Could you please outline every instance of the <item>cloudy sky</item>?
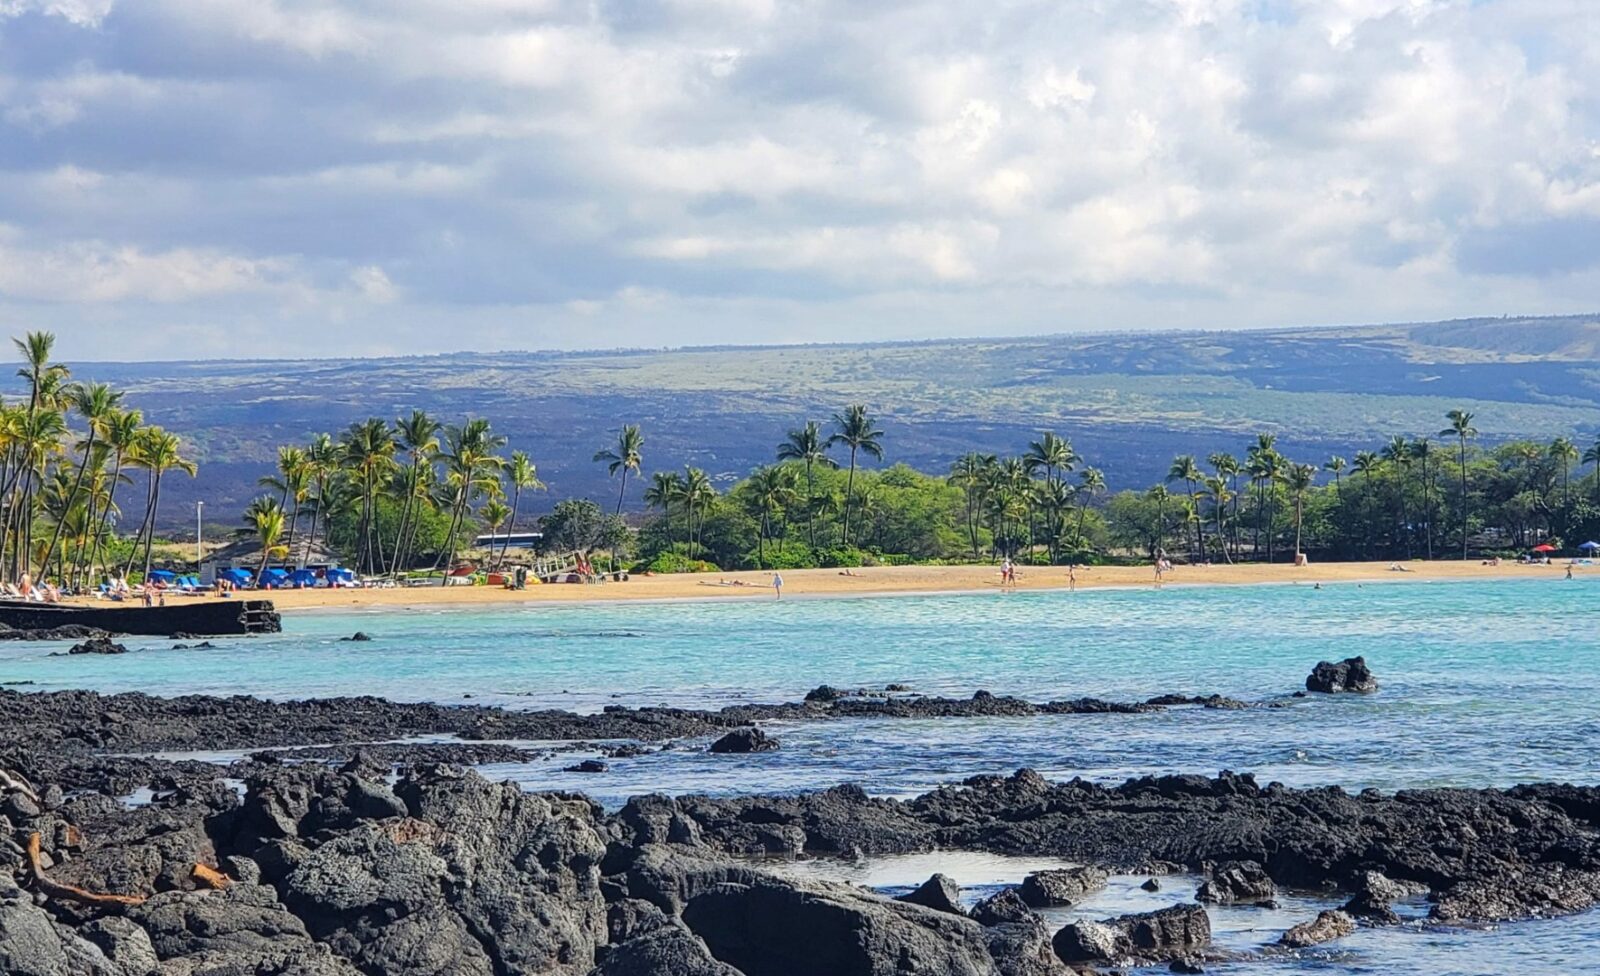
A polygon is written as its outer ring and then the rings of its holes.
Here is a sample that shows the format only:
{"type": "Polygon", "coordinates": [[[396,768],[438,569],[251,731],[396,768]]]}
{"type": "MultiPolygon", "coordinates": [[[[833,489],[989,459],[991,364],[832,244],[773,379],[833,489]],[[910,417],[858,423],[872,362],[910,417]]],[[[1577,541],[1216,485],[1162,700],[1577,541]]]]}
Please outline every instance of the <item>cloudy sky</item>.
{"type": "Polygon", "coordinates": [[[68,358],[168,358],[895,338],[1155,327],[1226,327],[1594,311],[1600,304],[1600,34],[1594,0],[588,0],[0,0],[0,332],[53,328],[68,358]]]}

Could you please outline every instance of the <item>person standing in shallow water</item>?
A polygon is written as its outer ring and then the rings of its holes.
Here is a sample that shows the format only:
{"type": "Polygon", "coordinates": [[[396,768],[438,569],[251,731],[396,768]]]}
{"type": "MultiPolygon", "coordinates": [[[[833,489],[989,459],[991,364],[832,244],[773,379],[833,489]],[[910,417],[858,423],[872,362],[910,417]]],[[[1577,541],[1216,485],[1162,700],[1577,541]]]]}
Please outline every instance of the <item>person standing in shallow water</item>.
{"type": "Polygon", "coordinates": [[[781,595],[783,583],[783,579],[779,573],[774,572],[773,577],[772,584],[775,591],[775,599],[781,600],[781,595]]]}

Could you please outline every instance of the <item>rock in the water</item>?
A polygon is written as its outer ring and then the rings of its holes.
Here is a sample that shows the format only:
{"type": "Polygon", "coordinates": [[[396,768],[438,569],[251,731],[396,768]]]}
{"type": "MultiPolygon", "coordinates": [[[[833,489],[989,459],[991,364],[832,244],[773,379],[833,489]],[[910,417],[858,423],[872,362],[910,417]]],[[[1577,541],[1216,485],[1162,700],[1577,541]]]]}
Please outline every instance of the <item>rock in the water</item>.
{"type": "Polygon", "coordinates": [[[565,768],[564,772],[570,772],[594,774],[604,773],[609,770],[609,765],[601,760],[590,758],[565,768]]]}
{"type": "Polygon", "coordinates": [[[1313,692],[1330,693],[1371,693],[1378,690],[1378,682],[1362,657],[1358,656],[1335,663],[1323,661],[1317,664],[1306,680],[1306,689],[1313,692]]]}
{"type": "Polygon", "coordinates": [[[128,653],[126,647],[105,637],[94,637],[73,646],[68,651],[69,655],[88,654],[119,654],[128,653]]]}
{"type": "Polygon", "coordinates": [[[372,640],[372,637],[364,632],[358,631],[346,638],[340,638],[344,642],[368,642],[372,640]]]}
{"type": "Polygon", "coordinates": [[[1306,948],[1347,936],[1356,930],[1356,922],[1349,914],[1336,910],[1327,910],[1321,912],[1314,920],[1297,925],[1291,928],[1280,937],[1279,944],[1289,948],[1306,948]]]}
{"type": "Polygon", "coordinates": [[[891,972],[941,974],[945,976],[988,976],[996,971],[981,926],[970,920],[908,904],[883,900],[844,886],[790,881],[758,876],[745,883],[720,883],[691,897],[682,913],[683,922],[706,943],[712,954],[748,976],[804,976],[809,973],[836,976],[875,976],[891,972]]]}
{"type": "Polygon", "coordinates": [[[1141,889],[1148,892],[1155,892],[1161,890],[1161,886],[1158,880],[1153,877],[1149,877],[1140,886],[1141,889]]]}
{"type": "Polygon", "coordinates": [[[1006,888],[974,905],[969,914],[974,919],[985,926],[995,926],[1030,921],[1038,918],[1015,888],[1006,888]]]}
{"type": "Polygon", "coordinates": [[[1070,906],[1078,902],[1088,893],[1104,887],[1109,879],[1105,870],[1089,866],[1071,868],[1040,871],[1027,876],[1020,887],[1019,892],[1024,902],[1034,908],[1070,906]]]}
{"type": "Polygon", "coordinates": [[[1271,879],[1260,865],[1252,861],[1227,862],[1214,868],[1210,878],[1202,884],[1196,894],[1196,900],[1205,903],[1230,904],[1264,904],[1272,901],[1276,889],[1271,879]]]}
{"type": "Polygon", "coordinates": [[[710,752],[722,754],[735,754],[774,751],[779,748],[779,740],[769,736],[761,728],[750,727],[733,730],[715,741],[710,747],[710,752]]]}
{"type": "Polygon", "coordinates": [[[818,703],[830,703],[845,697],[846,693],[840,689],[824,684],[808,692],[804,697],[804,701],[818,703]]]}
{"type": "Polygon", "coordinates": [[[920,905],[940,911],[956,914],[965,914],[960,902],[960,887],[951,879],[942,873],[935,873],[915,891],[900,897],[899,901],[920,905]]]}
{"type": "Polygon", "coordinates": [[[1181,958],[1173,960],[1169,967],[1169,972],[1181,974],[1203,974],[1205,970],[1202,964],[1197,960],[1190,958],[1181,958]]]}
{"type": "Polygon", "coordinates": [[[1192,957],[1210,945],[1210,922],[1205,909],[1198,905],[1179,905],[1153,912],[1124,916],[1099,922],[1085,921],[1068,924],[1056,934],[1053,943],[1058,958],[1070,965],[1088,963],[1104,964],[1121,960],[1162,961],[1192,957]]]}

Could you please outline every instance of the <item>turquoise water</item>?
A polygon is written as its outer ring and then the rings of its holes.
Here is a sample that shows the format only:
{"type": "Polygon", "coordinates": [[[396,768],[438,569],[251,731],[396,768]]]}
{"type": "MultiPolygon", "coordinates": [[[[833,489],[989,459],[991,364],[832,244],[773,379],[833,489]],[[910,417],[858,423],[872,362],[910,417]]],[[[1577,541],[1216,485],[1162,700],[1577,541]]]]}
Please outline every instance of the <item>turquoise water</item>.
{"type": "Polygon", "coordinates": [[[1185,708],[1149,715],[830,723],[776,728],[786,748],[750,761],[708,756],[697,745],[615,763],[605,778],[562,773],[545,765],[496,769],[535,786],[586,789],[609,803],[643,790],[797,789],[855,779],[884,794],[910,794],[952,779],[1030,764],[1051,775],[1116,779],[1145,772],[1251,770],[1263,781],[1347,786],[1502,785],[1535,780],[1600,781],[1600,666],[1595,631],[1600,580],[1190,588],[816,600],[542,606],[427,612],[306,613],[287,617],[282,636],[220,641],[214,650],[171,650],[171,642],[129,638],[129,655],[50,657],[59,645],[0,645],[0,680],[35,682],[32,687],[254,694],[282,698],[362,693],[407,700],[473,701],[586,711],[617,703],[720,707],[738,701],[794,701],[820,682],[853,687],[905,683],[923,693],[965,696],[980,688],[1037,700],[1085,695],[1132,701],[1165,692],[1220,693],[1253,701],[1292,694],[1315,661],[1364,654],[1383,684],[1378,696],[1299,699],[1288,707],[1238,712],[1185,708]],[[374,636],[369,643],[339,642],[359,628],[374,636]]]}
{"type": "MultiPolygon", "coordinates": [[[[638,792],[748,792],[808,789],[852,780],[881,795],[908,795],[966,776],[1032,766],[1057,779],[1078,775],[1110,781],[1148,772],[1249,770],[1264,782],[1392,789],[1428,785],[1499,786],[1540,779],[1600,783],[1599,580],[1486,583],[1397,583],[1046,593],[508,608],[429,612],[308,613],[287,617],[283,636],[222,641],[212,650],[171,650],[171,642],[129,638],[126,656],[49,657],[60,645],[0,645],[0,681],[34,683],[30,687],[299,697],[373,693],[401,700],[473,701],[587,711],[618,703],[721,707],[734,702],[795,700],[820,682],[852,687],[904,683],[923,693],[967,696],[978,688],[1040,700],[1084,695],[1131,701],[1170,691],[1280,700],[1299,688],[1315,661],[1365,654],[1383,686],[1378,695],[1299,698],[1284,708],[1233,712],[1183,707],[1149,715],[922,721],[863,721],[773,726],[784,748],[759,756],[711,756],[698,741],[612,764],[602,776],[562,773],[574,755],[484,770],[536,789],[579,789],[612,806],[638,792]],[[370,644],[338,641],[358,629],[374,636],[370,644]]],[[[1272,968],[1322,973],[1600,972],[1600,912],[1469,933],[1418,926],[1369,931],[1272,968]]],[[[1239,948],[1268,932],[1229,936],[1239,948]]],[[[1245,929],[1279,921],[1240,917],[1245,929]]],[[[1115,898],[1095,910],[1124,910],[1115,898]]],[[[1213,969],[1246,972],[1259,963],[1213,969]]]]}

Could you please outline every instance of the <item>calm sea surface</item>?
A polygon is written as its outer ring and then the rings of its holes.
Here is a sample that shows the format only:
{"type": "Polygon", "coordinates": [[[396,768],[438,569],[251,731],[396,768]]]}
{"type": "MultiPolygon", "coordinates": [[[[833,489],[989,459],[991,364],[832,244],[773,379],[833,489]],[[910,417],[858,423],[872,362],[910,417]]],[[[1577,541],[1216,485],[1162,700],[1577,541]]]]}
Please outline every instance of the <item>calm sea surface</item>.
{"type": "MultiPolygon", "coordinates": [[[[816,600],[755,601],[304,614],[288,617],[283,636],[221,641],[211,650],[171,650],[171,641],[131,638],[127,656],[50,657],[61,645],[0,645],[0,679],[33,690],[74,687],[159,693],[245,693],[281,698],[373,693],[391,698],[592,711],[609,704],[717,707],[738,702],[795,700],[819,683],[866,688],[901,682],[922,693],[966,696],[978,689],[1039,700],[1086,696],[1132,701],[1167,692],[1279,699],[1295,691],[1315,661],[1364,654],[1383,686],[1377,696],[1298,699],[1287,708],[1229,711],[1181,708],[1149,715],[929,721],[858,721],[774,727],[783,750],[754,757],[710,756],[698,741],[612,765],[604,776],[561,773],[574,757],[484,770],[537,788],[581,789],[612,806],[638,792],[751,792],[808,789],[854,780],[876,794],[909,795],[967,776],[1031,766],[1056,779],[1079,775],[1112,782],[1147,772],[1252,770],[1261,782],[1391,789],[1425,785],[1498,786],[1541,780],[1600,783],[1600,579],[1567,581],[1222,587],[816,600]],[[359,629],[375,638],[364,644],[338,641],[359,629]]],[[[1472,933],[1416,927],[1364,932],[1332,949],[1270,968],[1335,973],[1600,972],[1600,912],[1472,933]]],[[[1102,907],[1108,913],[1139,891],[1131,886],[1102,907]]]]}

